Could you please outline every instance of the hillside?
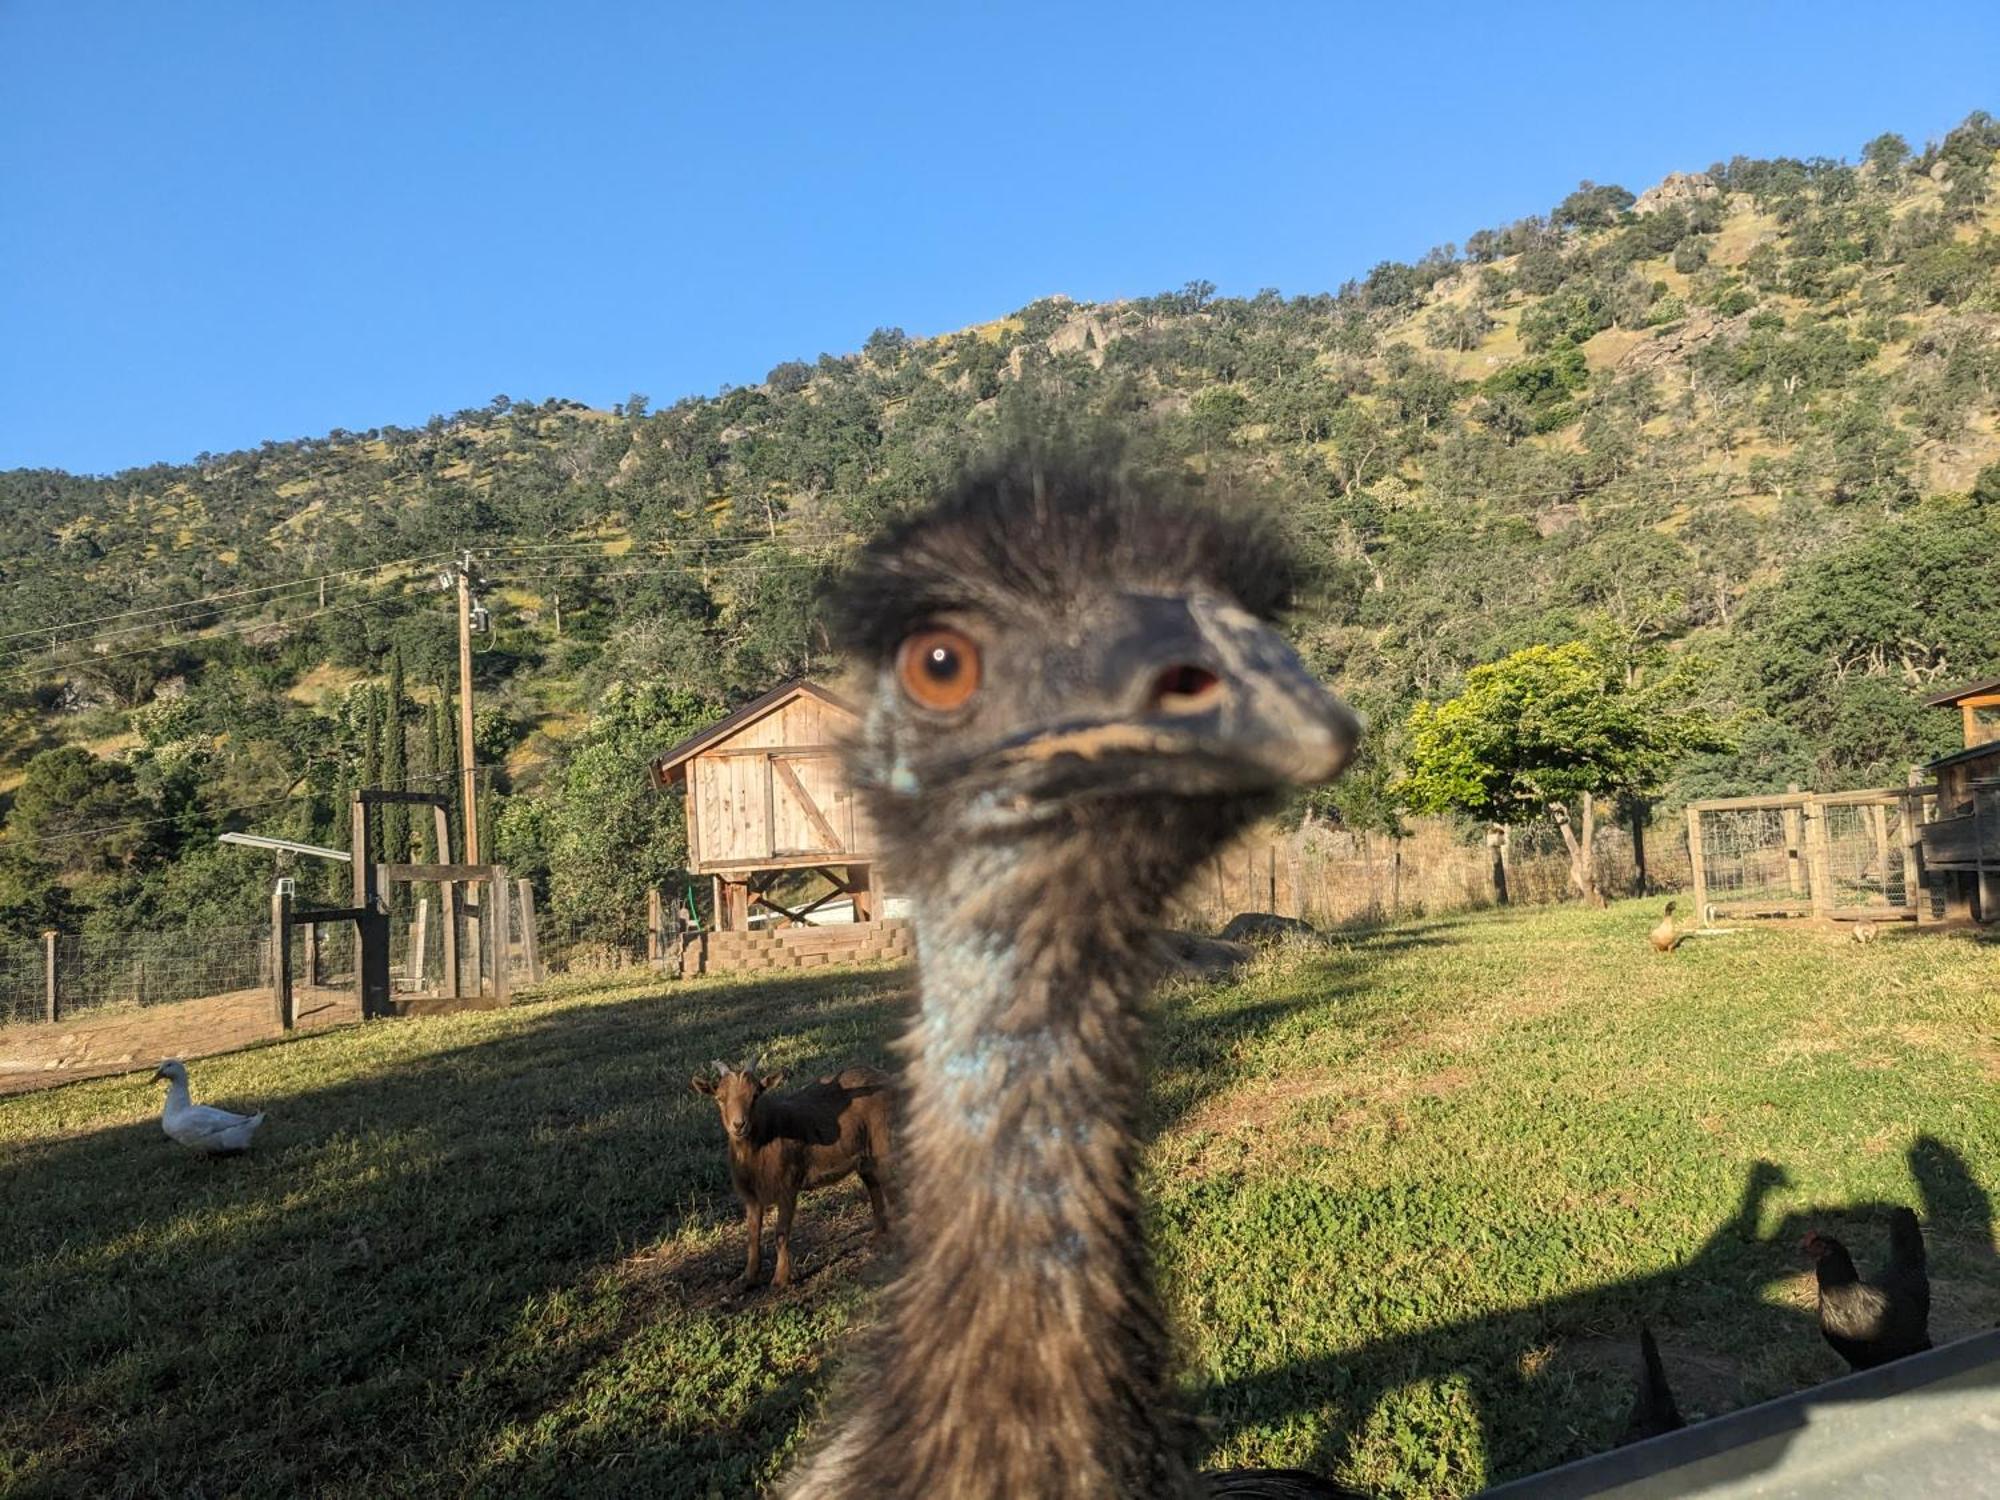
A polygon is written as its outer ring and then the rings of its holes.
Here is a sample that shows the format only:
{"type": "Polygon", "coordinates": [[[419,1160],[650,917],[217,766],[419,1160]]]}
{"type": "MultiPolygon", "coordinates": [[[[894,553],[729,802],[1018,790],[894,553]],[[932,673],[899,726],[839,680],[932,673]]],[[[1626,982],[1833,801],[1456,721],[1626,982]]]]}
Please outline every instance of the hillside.
{"type": "Polygon", "coordinates": [[[0,473],[0,797],[0,930],[174,923],[254,909],[267,868],[212,845],[229,825],[329,839],[347,785],[448,775],[453,633],[435,571],[462,547],[475,551],[494,628],[480,643],[480,749],[499,854],[543,885],[557,921],[600,921],[673,864],[674,811],[641,793],[645,752],[777,679],[830,666],[814,611],[820,582],[857,538],[927,495],[999,427],[1059,411],[1139,431],[1154,456],[1201,474],[1225,501],[1248,483],[1275,490],[1314,572],[1296,627],[1305,650],[1378,724],[1372,766],[1334,800],[1351,820],[1375,818],[1410,706],[1451,693],[1466,669],[1529,643],[1589,635],[1628,653],[1683,653],[1738,749],[1685,764],[1665,802],[1714,791],[1901,780],[1909,761],[1950,745],[1954,725],[1918,704],[1926,690],[2000,668],[2000,207],[1990,187],[2000,124],[1979,114],[1922,154],[1880,137],[1858,162],[1737,159],[1633,194],[1587,183],[1551,211],[1373,271],[1332,294],[1219,298],[1208,285],[1110,305],[1050,298],[986,325],[930,340],[881,329],[855,354],[777,366],[763,384],[653,410],[638,396],[609,412],[504,398],[418,427],[342,433],[92,479],[40,470],[0,473]]]}

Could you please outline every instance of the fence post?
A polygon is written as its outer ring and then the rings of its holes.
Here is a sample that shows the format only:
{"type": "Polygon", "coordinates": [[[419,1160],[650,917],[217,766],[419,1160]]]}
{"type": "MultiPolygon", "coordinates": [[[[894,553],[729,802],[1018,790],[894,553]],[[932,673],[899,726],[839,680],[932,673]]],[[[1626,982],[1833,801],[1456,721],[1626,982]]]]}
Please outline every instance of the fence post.
{"type": "Polygon", "coordinates": [[[417,900],[413,922],[406,937],[405,970],[405,981],[408,988],[419,992],[425,989],[428,941],[429,897],[417,900]]]}
{"type": "Polygon", "coordinates": [[[650,965],[659,966],[664,956],[662,902],[661,893],[657,887],[650,887],[647,893],[646,957],[650,965]]]}
{"type": "Polygon", "coordinates": [[[59,934],[53,930],[43,932],[45,955],[45,1020],[52,1025],[59,1020],[61,1012],[57,954],[59,934]]]}
{"type": "MultiPolygon", "coordinates": [[[[1794,895],[1805,889],[1804,872],[1800,864],[1802,854],[1801,817],[1798,810],[1786,807],[1781,814],[1786,850],[1788,885],[1794,895]]],[[[1801,792],[1800,783],[1788,782],[1787,791],[1796,794],[1801,792]]]]}
{"type": "Polygon", "coordinates": [[[293,979],[290,952],[290,938],[292,896],[281,888],[273,892],[271,909],[272,981],[275,1017],[282,1031],[291,1031],[294,1025],[293,979]]]}
{"type": "Polygon", "coordinates": [[[1700,810],[1696,804],[1690,804],[1687,810],[1689,849],[1696,923],[1704,927],[1709,925],[1707,885],[1700,818],[1700,810]]]}
{"type": "Polygon", "coordinates": [[[539,983],[546,977],[539,958],[535,900],[532,882],[526,878],[515,880],[526,965],[530,983],[539,983]]]}
{"type": "Polygon", "coordinates": [[[324,984],[322,954],[320,939],[320,925],[315,921],[306,926],[305,953],[306,982],[309,987],[318,988],[324,984]]]}
{"type": "Polygon", "coordinates": [[[492,911],[482,913],[482,921],[491,931],[491,947],[494,963],[493,997],[500,1004],[508,1003],[509,993],[511,949],[509,916],[509,880],[504,867],[496,865],[492,867],[491,886],[492,911]]]}
{"type": "Polygon", "coordinates": [[[1825,809],[1815,794],[1807,793],[1802,811],[1807,854],[1808,880],[1812,913],[1817,920],[1830,918],[1834,905],[1825,809]]]}
{"type": "MultiPolygon", "coordinates": [[[[1932,916],[1923,864],[1921,832],[1923,799],[1920,794],[1904,793],[1901,805],[1905,900],[1918,926],[1925,925],[1932,916]]],[[[1916,768],[1909,771],[1908,784],[1913,788],[1922,784],[1922,772],[1916,768]]]]}

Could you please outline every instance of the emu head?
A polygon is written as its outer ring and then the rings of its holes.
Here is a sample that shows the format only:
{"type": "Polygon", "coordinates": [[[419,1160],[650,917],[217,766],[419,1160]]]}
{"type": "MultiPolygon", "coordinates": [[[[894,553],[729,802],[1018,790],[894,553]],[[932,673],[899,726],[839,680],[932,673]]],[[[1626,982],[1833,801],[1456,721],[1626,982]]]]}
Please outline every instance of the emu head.
{"type": "Polygon", "coordinates": [[[1238,831],[1288,787],[1332,779],[1350,760],[1361,729],[1353,711],[1317,681],[1271,623],[1288,598],[1288,559],[1265,528],[1138,487],[1102,461],[1016,456],[970,478],[941,505],[872,544],[836,600],[836,626],[863,679],[864,721],[848,756],[853,780],[885,838],[914,866],[974,845],[1056,838],[1141,888],[1172,878],[1238,831]]]}
{"type": "Polygon", "coordinates": [[[782,1072],[763,1073],[761,1059],[750,1059],[733,1068],[719,1060],[712,1061],[708,1072],[696,1073],[690,1080],[691,1090],[714,1098],[726,1133],[733,1140],[746,1140],[749,1135],[754,1104],[763,1093],[782,1084],[786,1075],[782,1072]]]}

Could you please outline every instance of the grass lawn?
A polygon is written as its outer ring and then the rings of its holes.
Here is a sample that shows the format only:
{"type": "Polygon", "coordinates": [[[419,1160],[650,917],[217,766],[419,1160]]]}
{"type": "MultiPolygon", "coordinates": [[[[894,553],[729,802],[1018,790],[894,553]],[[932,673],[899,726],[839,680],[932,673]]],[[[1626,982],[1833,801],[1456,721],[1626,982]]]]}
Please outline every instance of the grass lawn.
{"type": "MultiPolygon", "coordinates": [[[[2000,1320],[1993,1198],[2000,1189],[2000,947],[1896,932],[1867,948],[1798,928],[1755,927],[1656,957],[1643,944],[1654,906],[1430,920],[1263,960],[1231,987],[1175,986],[1162,997],[1150,1194],[1165,1286],[1220,1462],[1302,1463],[1385,1495],[1454,1495],[1610,1445],[1631,1395],[1635,1321],[1652,1319],[1684,1409],[1705,1416],[1823,1380],[1844,1369],[1815,1331],[1798,1237],[1815,1223],[1850,1237],[1865,1268],[1881,1255],[1883,1204],[1918,1206],[1931,1240],[1939,1341],[2000,1320]]],[[[731,1299],[742,1244],[712,1105],[686,1090],[691,1069],[760,1046],[798,1074],[885,1056],[908,981],[880,969],[789,980],[586,990],[501,1013],[371,1025],[195,1064],[195,1097],[270,1110],[253,1157],[196,1159],[159,1136],[160,1087],[131,1077],[0,1101],[0,1493],[11,1495],[746,1495],[779,1472],[809,1424],[840,1338],[864,1312],[873,1275],[864,1198],[852,1182],[808,1198],[800,1211],[800,1284],[731,1299]]]]}

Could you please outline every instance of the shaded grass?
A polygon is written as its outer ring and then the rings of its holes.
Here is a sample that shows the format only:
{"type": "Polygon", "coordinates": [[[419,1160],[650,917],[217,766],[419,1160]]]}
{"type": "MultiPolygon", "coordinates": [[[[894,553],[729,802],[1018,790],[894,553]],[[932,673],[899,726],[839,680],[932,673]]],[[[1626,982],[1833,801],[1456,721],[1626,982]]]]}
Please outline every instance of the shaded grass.
{"type": "MultiPolygon", "coordinates": [[[[1939,1339],[2000,1318],[1990,1195],[2000,1187],[2000,958],[1990,946],[1896,933],[1868,949],[1794,928],[1695,941],[1665,960],[1642,947],[1650,906],[1429,921],[1267,957],[1231,987],[1174,987],[1161,1000],[1149,1193],[1167,1293],[1222,1462],[1303,1463],[1387,1494],[1453,1494],[1609,1445],[1629,1400],[1632,1323],[1652,1318],[1684,1408],[1707,1415],[1829,1377],[1842,1368],[1814,1332],[1797,1239],[1810,1222],[1846,1231],[1866,1263],[1880,1254],[1879,1205],[1917,1203],[1932,1237],[1939,1339]]],[[[0,1490],[12,1494],[746,1494],[779,1472],[810,1422],[835,1347],[865,1309],[871,1280],[864,1199],[851,1183],[809,1198],[800,1213],[801,1284],[735,1301],[724,1291],[742,1253],[711,1106],[685,1090],[693,1067],[760,1047],[799,1074],[886,1056],[905,976],[883,969],[788,981],[591,990],[515,1011],[365,1027],[201,1063],[198,1096],[270,1109],[256,1156],[208,1163],[159,1138],[157,1089],[128,1078],[0,1102],[0,1490]]]]}

